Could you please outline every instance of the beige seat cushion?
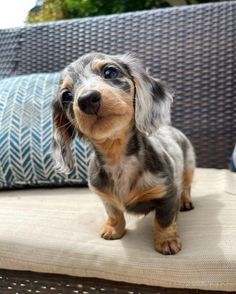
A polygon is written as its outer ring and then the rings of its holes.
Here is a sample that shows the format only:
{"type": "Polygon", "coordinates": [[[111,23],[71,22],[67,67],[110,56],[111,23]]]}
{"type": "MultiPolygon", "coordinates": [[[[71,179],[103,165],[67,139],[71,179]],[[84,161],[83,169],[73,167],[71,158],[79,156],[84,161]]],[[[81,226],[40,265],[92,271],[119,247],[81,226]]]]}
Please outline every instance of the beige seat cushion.
{"type": "Polygon", "coordinates": [[[13,269],[65,274],[87,277],[95,277],[128,282],[169,287],[194,288],[214,290],[236,291],[236,175],[225,170],[197,169],[195,176],[192,193],[196,210],[179,213],[178,226],[179,232],[182,237],[183,245],[182,251],[175,256],[164,256],[154,251],[153,246],[152,216],[142,217],[133,217],[127,216],[127,233],[122,240],[107,241],[100,238],[98,234],[99,228],[105,220],[105,213],[99,198],[86,189],[73,188],[42,189],[0,192],[0,268],[13,269]]]}

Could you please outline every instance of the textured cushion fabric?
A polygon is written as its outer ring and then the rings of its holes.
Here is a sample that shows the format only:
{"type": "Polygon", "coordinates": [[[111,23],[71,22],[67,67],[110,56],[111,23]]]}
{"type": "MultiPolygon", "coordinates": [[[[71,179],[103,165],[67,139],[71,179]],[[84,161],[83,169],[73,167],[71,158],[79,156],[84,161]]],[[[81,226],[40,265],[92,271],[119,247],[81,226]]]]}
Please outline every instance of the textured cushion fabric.
{"type": "Polygon", "coordinates": [[[0,203],[0,268],[56,273],[87,277],[95,277],[141,284],[156,285],[167,287],[192,288],[215,290],[236,291],[236,174],[226,170],[198,169],[196,172],[192,191],[195,207],[193,211],[179,213],[178,227],[183,243],[183,250],[174,256],[164,256],[154,251],[151,215],[144,217],[127,216],[127,233],[121,240],[107,241],[99,237],[98,232],[105,219],[105,212],[99,199],[87,189],[77,188],[36,189],[1,192],[0,203]]]}
{"type": "Polygon", "coordinates": [[[52,124],[51,101],[59,81],[60,73],[54,73],[52,74],[36,74],[5,79],[0,81],[0,188],[11,188],[31,186],[41,186],[73,184],[87,184],[87,163],[90,150],[77,139],[74,149],[76,161],[74,170],[69,176],[55,172],[54,163],[51,154],[52,130],[52,124]]]}

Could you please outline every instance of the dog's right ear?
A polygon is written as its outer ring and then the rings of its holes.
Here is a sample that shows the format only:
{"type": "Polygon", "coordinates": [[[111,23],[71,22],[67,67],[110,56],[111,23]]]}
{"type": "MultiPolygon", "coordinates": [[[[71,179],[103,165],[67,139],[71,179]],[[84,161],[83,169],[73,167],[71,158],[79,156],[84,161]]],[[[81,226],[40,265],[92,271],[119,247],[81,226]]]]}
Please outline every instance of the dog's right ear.
{"type": "Polygon", "coordinates": [[[70,173],[73,167],[73,160],[71,148],[71,144],[75,136],[76,132],[72,123],[67,115],[68,108],[73,106],[73,102],[68,95],[71,95],[68,90],[63,92],[59,89],[56,95],[53,100],[52,105],[53,129],[52,154],[56,164],[56,168],[60,171],[66,173],[70,173]],[[65,98],[67,99],[65,102],[65,98]]]}

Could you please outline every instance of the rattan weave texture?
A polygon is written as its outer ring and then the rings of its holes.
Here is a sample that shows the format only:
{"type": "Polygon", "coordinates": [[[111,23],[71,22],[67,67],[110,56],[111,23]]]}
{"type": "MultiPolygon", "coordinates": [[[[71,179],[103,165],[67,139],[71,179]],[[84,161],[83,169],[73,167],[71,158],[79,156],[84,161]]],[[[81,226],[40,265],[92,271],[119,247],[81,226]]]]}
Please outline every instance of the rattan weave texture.
{"type": "Polygon", "coordinates": [[[155,10],[67,21],[29,26],[21,29],[5,30],[0,32],[0,77],[38,72],[51,72],[60,70],[73,60],[85,53],[92,51],[101,51],[112,54],[128,52],[134,52],[142,59],[153,75],[166,81],[176,91],[172,118],[173,124],[187,134],[194,144],[197,154],[199,167],[210,167],[225,168],[236,139],[235,115],[236,103],[236,33],[236,1],[228,1],[220,4],[209,4],[176,8],[155,10]]]}
{"type": "MultiPolygon", "coordinates": [[[[66,276],[51,274],[46,274],[29,272],[25,272],[4,270],[0,270],[0,294],[26,294],[30,293],[45,294],[206,294],[208,291],[192,289],[181,289],[165,288],[141,285],[130,284],[122,282],[112,282],[107,280],[103,280],[90,278],[81,278],[66,276]]],[[[211,294],[229,293],[230,292],[215,291],[211,291],[211,294]]]]}
{"type": "Polygon", "coordinates": [[[16,74],[20,57],[19,55],[21,50],[21,33],[22,29],[18,28],[20,29],[0,30],[0,78],[11,76],[16,74]]]}

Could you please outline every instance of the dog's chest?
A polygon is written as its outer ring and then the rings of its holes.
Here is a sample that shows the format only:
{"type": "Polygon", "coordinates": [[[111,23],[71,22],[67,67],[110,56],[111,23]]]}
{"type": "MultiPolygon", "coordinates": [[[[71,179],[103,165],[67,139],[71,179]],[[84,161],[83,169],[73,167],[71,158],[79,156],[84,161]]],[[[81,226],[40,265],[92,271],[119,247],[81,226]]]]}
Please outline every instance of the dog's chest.
{"type": "Polygon", "coordinates": [[[127,196],[137,183],[138,176],[140,168],[140,165],[136,157],[130,157],[129,159],[125,158],[118,163],[119,164],[110,165],[106,165],[106,169],[108,173],[111,177],[111,183],[112,183],[110,188],[113,190],[114,195],[124,200],[125,197],[127,196]]]}

